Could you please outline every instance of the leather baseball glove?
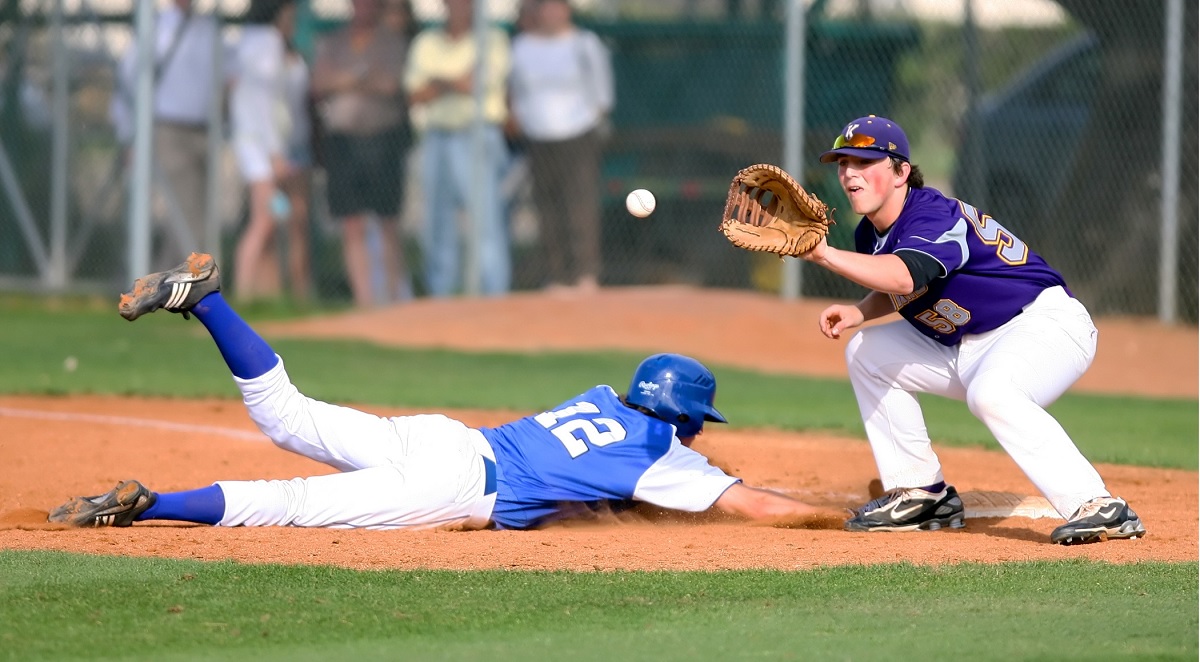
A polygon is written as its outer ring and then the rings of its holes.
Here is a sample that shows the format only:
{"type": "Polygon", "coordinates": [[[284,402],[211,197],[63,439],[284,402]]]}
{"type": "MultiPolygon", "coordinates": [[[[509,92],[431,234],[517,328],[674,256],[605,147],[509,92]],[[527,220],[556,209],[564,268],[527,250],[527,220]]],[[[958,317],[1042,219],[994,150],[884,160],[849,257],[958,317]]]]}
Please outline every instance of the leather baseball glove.
{"type": "Polygon", "coordinates": [[[801,256],[816,247],[834,222],[826,204],[810,193],[779,167],[768,164],[757,164],[740,170],[731,182],[720,230],[731,243],[743,249],[775,253],[781,256],[801,256]]]}

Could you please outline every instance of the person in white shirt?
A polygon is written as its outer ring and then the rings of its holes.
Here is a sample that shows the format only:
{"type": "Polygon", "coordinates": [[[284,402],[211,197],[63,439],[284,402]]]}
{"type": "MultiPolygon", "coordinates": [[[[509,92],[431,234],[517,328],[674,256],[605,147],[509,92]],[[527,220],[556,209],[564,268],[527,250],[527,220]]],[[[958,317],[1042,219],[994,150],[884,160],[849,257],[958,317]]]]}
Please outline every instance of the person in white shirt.
{"type": "MultiPolygon", "coordinates": [[[[160,230],[152,258],[154,268],[164,268],[179,261],[193,251],[204,248],[208,158],[208,122],[212,95],[222,93],[231,71],[232,51],[229,44],[218,40],[219,23],[213,15],[192,13],[192,0],[176,0],[158,13],[155,22],[155,89],[153,105],[155,170],[164,174],[171,195],[186,223],[160,230]],[[213,46],[220,43],[224,49],[225,71],[215,72],[213,46]]],[[[110,115],[118,140],[127,148],[134,135],[134,103],[138,65],[136,42],[130,44],[118,65],[116,90],[110,104],[110,115]]]]}
{"type": "Polygon", "coordinates": [[[598,287],[601,266],[600,233],[600,164],[604,140],[615,95],[609,52],[595,33],[575,26],[567,0],[539,0],[536,7],[532,30],[522,32],[514,39],[510,83],[510,100],[515,123],[527,146],[533,181],[533,195],[539,218],[548,287],[572,286],[585,293],[598,287]]]}
{"type": "Polygon", "coordinates": [[[250,192],[249,220],[237,246],[235,268],[237,297],[248,298],[279,295],[278,270],[272,243],[277,221],[287,225],[288,285],[295,300],[304,301],[309,293],[308,224],[308,180],[311,163],[311,120],[308,109],[309,75],[307,64],[291,44],[296,19],[296,0],[251,0],[237,52],[237,74],[230,103],[234,149],[240,170],[250,192]]]}

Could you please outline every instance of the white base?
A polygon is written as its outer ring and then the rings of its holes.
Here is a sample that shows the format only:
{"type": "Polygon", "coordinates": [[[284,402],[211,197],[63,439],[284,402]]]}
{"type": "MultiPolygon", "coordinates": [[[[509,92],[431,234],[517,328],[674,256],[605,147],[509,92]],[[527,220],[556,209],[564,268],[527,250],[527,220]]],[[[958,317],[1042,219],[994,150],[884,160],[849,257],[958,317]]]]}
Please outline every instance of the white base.
{"type": "Polygon", "coordinates": [[[1032,519],[1049,518],[1060,518],[1060,516],[1044,497],[1036,496],[1024,496],[1007,492],[973,491],[959,494],[963,501],[966,518],[990,518],[1023,517],[1032,519]]]}

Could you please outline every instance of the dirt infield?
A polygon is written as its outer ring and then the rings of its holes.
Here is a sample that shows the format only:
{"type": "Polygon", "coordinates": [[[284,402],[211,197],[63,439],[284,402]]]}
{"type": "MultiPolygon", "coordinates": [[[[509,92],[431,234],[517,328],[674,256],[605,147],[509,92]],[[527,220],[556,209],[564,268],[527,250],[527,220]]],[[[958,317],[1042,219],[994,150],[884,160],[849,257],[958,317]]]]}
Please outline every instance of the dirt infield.
{"type": "MultiPolygon", "coordinates": [[[[1099,465],[1111,490],[1133,501],[1151,533],[1145,539],[1067,548],[1049,544],[1048,534],[1060,520],[1019,517],[970,519],[962,531],[895,534],[852,534],[840,531],[757,527],[712,518],[669,516],[648,510],[538,531],[426,532],[219,528],[149,524],[115,530],[54,530],[44,523],[45,512],[71,495],[107,490],[118,479],[136,477],[157,490],[189,489],[220,479],[284,478],[330,472],[326,466],[277,450],[256,431],[237,400],[162,401],[111,397],[2,397],[0,411],[0,548],[66,550],[96,553],[258,562],[314,563],[360,568],[642,569],[807,568],[847,563],[997,561],[1085,558],[1115,562],[1197,560],[1197,472],[1099,465]]],[[[490,301],[424,301],[393,309],[263,326],[266,335],[358,338],[409,346],[528,351],[594,348],[686,352],[708,361],[785,373],[842,376],[841,341],[826,341],[827,354],[807,361],[787,349],[787,339],[815,334],[815,315],[822,302],[784,302],[760,295],[669,287],[607,291],[580,301],[527,294],[490,301]],[[728,343],[728,338],[777,338],[773,343],[728,343]]],[[[860,504],[875,473],[868,446],[860,440],[714,427],[696,443],[718,465],[752,483],[794,492],[813,502],[840,507],[860,504]]],[[[1101,320],[1100,354],[1076,390],[1194,398],[1197,394],[1197,334],[1194,328],[1165,328],[1143,320],[1101,320]]],[[[1035,494],[1028,481],[1005,455],[985,451],[939,448],[947,474],[961,491],[1035,494]]],[[[518,412],[449,412],[475,426],[500,423],[518,412]]],[[[382,415],[408,413],[403,410],[366,407],[382,415]]]]}

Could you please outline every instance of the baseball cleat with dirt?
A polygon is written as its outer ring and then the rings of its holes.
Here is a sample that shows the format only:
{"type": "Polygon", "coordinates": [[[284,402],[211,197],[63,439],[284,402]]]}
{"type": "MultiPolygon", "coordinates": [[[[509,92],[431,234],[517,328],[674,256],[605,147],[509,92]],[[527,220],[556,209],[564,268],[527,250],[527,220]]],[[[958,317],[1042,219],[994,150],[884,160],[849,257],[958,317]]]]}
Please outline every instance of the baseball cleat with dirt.
{"type": "Polygon", "coordinates": [[[220,290],[220,274],[214,259],[210,254],[192,253],[185,262],[172,269],[147,275],[136,280],[131,291],[122,294],[119,305],[119,313],[126,319],[132,321],[145,314],[161,309],[184,314],[185,318],[189,317],[188,313],[204,296],[220,290]]]}
{"type": "Polygon", "coordinates": [[[157,501],[156,495],[136,480],[119,482],[114,489],[105,494],[87,497],[75,497],[53,511],[49,514],[48,521],[68,524],[79,527],[128,527],[143,513],[157,501]]]}

